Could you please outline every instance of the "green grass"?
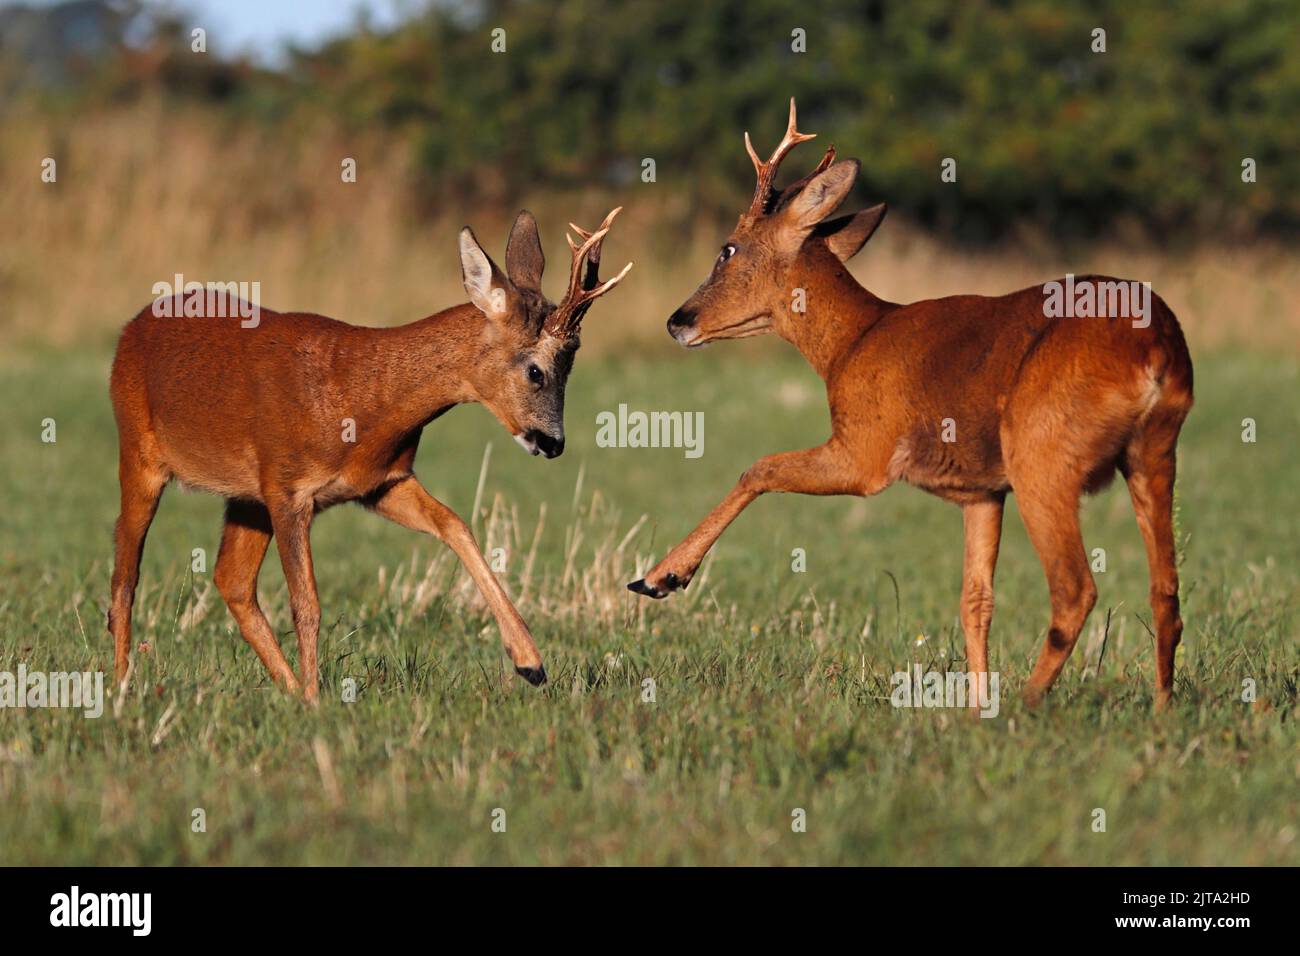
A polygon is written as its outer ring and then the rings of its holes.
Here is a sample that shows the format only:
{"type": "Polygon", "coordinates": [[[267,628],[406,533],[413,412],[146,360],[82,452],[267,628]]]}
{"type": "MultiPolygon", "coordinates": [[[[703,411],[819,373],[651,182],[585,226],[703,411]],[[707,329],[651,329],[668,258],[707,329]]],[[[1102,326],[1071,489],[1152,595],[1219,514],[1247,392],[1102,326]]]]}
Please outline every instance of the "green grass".
{"type": "MultiPolygon", "coordinates": [[[[622,591],[698,521],[756,456],[821,442],[828,429],[820,383],[795,356],[768,347],[728,347],[611,362],[580,355],[569,397],[567,454],[552,463],[525,457],[482,408],[459,409],[426,431],[417,469],[432,492],[469,519],[486,443],[493,446],[475,531],[507,549],[507,583],[532,627],[553,679],[540,693],[511,676],[492,620],[442,547],[349,506],[324,514],[313,532],[323,611],[323,705],[312,713],[272,688],[211,587],[221,501],[169,488],[146,547],[135,640],[148,642],[129,694],[94,721],[69,711],[0,710],[0,863],[382,863],[1295,864],[1299,861],[1296,598],[1300,529],[1295,503],[1297,366],[1292,358],[1224,354],[1197,356],[1197,405],[1183,434],[1179,495],[1185,630],[1174,709],[1154,717],[1145,557],[1122,482],[1084,505],[1085,542],[1108,552],[1097,611],[1047,706],[1028,712],[1016,696],[1043,639],[1048,609],[1043,575],[1013,508],[1008,508],[990,652],[1004,689],[1000,716],[979,722],[945,710],[897,710],[888,705],[889,675],[912,664],[959,669],[962,644],[956,618],[962,546],[959,510],[903,486],[870,500],[769,497],[756,502],[722,539],[689,593],[655,604],[622,591]],[[595,447],[595,413],[618,406],[705,411],[705,454],[595,447]],[[1101,673],[1084,678],[1085,644],[1114,608],[1101,673]],[[1242,418],[1258,421],[1259,442],[1241,443],[1242,418]],[[191,549],[207,549],[207,572],[190,573],[191,549]],[[807,573],[790,571],[794,547],[807,550],[807,573]],[[340,701],[345,678],[360,686],[355,704],[340,701]],[[1259,687],[1255,706],[1240,701],[1246,678],[1259,687]],[[531,571],[525,571],[544,502],[546,510],[531,571]],[[791,832],[793,809],[806,810],[807,832],[791,832]],[[493,809],[506,810],[506,833],[492,832],[493,809]],[[1106,810],[1106,832],[1093,832],[1093,808],[1106,810]],[[206,811],[206,832],[191,832],[194,809],[206,811]],[[643,679],[656,681],[655,703],[642,702],[643,679]]],[[[115,436],[106,394],[107,356],[22,354],[1,365],[0,670],[109,670],[112,650],[103,626],[117,494],[115,436]],[[57,443],[41,443],[41,419],[57,420],[57,443]]],[[[283,581],[273,556],[262,573],[263,602],[292,662],[296,658],[283,581]]]]}

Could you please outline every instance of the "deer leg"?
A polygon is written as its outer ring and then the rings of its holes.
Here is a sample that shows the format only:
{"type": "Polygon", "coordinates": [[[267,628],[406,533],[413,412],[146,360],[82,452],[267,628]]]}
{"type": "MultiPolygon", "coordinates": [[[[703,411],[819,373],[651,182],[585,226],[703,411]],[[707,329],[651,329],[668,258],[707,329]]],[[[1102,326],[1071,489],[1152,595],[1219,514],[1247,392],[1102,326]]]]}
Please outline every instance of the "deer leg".
{"type": "Polygon", "coordinates": [[[784,492],[817,495],[857,494],[862,485],[861,475],[838,445],[828,443],[817,448],[776,454],[762,458],[747,470],[723,501],[680,543],[669,552],[644,578],[626,585],[631,591],[660,599],[672,591],[684,588],[689,584],[704,557],[729,524],[758,496],[765,493],[784,492]]]}
{"type": "Polygon", "coordinates": [[[108,626],[114,640],[114,665],[116,681],[124,681],[128,669],[131,644],[131,618],[144,542],[167,480],[166,474],[146,467],[138,461],[134,452],[123,447],[119,474],[121,497],[121,509],[115,528],[115,557],[111,583],[111,604],[108,616],[108,626]]]}
{"type": "Polygon", "coordinates": [[[465,567],[489,606],[498,624],[503,643],[518,673],[534,686],[545,683],[546,675],[540,655],[528,628],[480,551],[469,529],[458,515],[431,495],[414,477],[396,483],[376,498],[366,501],[366,505],[382,516],[404,527],[436,536],[451,548],[465,567]]]}
{"type": "Polygon", "coordinates": [[[1170,435],[1140,436],[1129,448],[1124,462],[1129,490],[1147,553],[1150,575],[1150,600],[1156,637],[1156,709],[1164,709],[1172,700],[1175,650],[1180,642],[1183,628],[1180,612],[1176,548],[1173,526],[1173,492],[1175,477],[1175,445],[1177,437],[1177,424],[1170,435]]]}
{"type": "MultiPolygon", "coordinates": [[[[1004,500],[1001,495],[995,499],[968,504],[963,507],[965,546],[960,612],[965,641],[967,668],[977,681],[987,681],[988,662],[987,653],[988,635],[994,608],[993,581],[1000,540],[1004,500]]],[[[978,694],[973,694],[971,706],[979,707],[978,694]]]]}
{"type": "Polygon", "coordinates": [[[1068,482],[1063,482],[1052,488],[1047,482],[1031,490],[1016,489],[1022,518],[1046,573],[1051,601],[1051,622],[1045,642],[1025,688],[1025,700],[1032,705],[1039,703],[1054,683],[1075,646],[1080,632],[1097,599],[1097,590],[1088,566],[1081,535],[1078,512],[1081,488],[1068,482]]]}
{"type": "Polygon", "coordinates": [[[215,585],[227,604],[245,641],[251,646],[274,680],[288,690],[297,694],[299,685],[258,602],[256,581],[272,535],[270,513],[259,503],[228,500],[226,510],[225,523],[214,574],[215,585]]]}
{"type": "Polygon", "coordinates": [[[304,506],[284,502],[268,505],[273,531],[289,593],[292,615],[299,646],[299,678],[305,702],[314,704],[319,701],[319,687],[317,648],[320,620],[320,608],[310,548],[310,528],[313,512],[310,502],[304,506]]]}

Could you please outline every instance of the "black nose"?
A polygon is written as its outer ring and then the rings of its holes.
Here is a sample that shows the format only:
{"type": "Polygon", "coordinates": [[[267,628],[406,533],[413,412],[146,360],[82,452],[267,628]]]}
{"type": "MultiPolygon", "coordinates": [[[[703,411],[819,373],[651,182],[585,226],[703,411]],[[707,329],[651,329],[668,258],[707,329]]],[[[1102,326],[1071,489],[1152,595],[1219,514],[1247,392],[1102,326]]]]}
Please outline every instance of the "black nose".
{"type": "Polygon", "coordinates": [[[565,442],[563,437],[556,438],[536,429],[528,430],[526,437],[534,442],[547,459],[558,457],[564,450],[565,442]]]}
{"type": "Polygon", "coordinates": [[[679,330],[693,326],[697,316],[694,310],[683,307],[676,310],[670,317],[667,324],[667,328],[670,335],[674,335],[679,330]]]}

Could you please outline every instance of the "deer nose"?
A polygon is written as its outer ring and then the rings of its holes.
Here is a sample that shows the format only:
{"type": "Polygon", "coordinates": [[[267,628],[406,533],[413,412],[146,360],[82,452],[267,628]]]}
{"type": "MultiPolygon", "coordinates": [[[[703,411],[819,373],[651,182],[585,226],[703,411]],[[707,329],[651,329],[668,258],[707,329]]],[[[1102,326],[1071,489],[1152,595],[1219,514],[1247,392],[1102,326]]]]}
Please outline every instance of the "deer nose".
{"type": "Polygon", "coordinates": [[[695,310],[683,307],[676,310],[670,317],[667,324],[667,328],[670,335],[674,335],[682,329],[693,326],[696,320],[696,314],[695,310]]]}
{"type": "Polygon", "coordinates": [[[536,429],[528,430],[526,438],[532,440],[545,456],[549,459],[557,457],[563,452],[565,444],[564,436],[554,437],[536,429]]]}

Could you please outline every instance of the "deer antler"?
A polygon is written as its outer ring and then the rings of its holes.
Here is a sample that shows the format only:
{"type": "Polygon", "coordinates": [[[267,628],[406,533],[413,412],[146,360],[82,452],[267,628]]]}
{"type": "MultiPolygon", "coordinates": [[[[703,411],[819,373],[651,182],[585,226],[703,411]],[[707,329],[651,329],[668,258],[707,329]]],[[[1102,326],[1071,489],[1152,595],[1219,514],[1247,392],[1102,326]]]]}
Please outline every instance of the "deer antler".
{"type": "Polygon", "coordinates": [[[566,239],[573,254],[570,279],[567,293],[546,322],[546,330],[561,338],[577,337],[582,320],[593,301],[608,292],[624,278],[633,265],[630,261],[619,274],[603,282],[599,281],[599,267],[603,241],[614,219],[621,211],[623,207],[616,207],[605,218],[597,230],[589,232],[573,223],[569,224],[582,241],[579,245],[566,232],[566,239]]]}
{"type": "MultiPolygon", "coordinates": [[[[764,213],[773,189],[774,180],[780,164],[792,148],[800,143],[815,138],[816,134],[805,134],[797,131],[795,98],[791,97],[787,129],[784,137],[766,162],[761,162],[752,144],[748,131],[745,132],[745,146],[757,173],[757,184],[748,215],[757,217],[764,213]]],[[[819,170],[829,164],[829,160],[824,158],[819,170]]],[[[833,147],[828,153],[828,158],[833,159],[833,147]]]]}

